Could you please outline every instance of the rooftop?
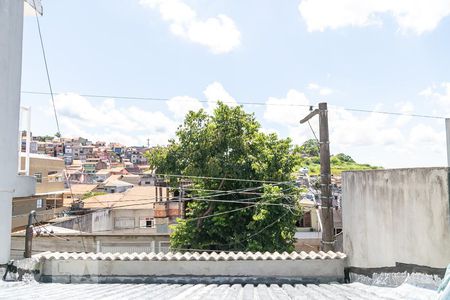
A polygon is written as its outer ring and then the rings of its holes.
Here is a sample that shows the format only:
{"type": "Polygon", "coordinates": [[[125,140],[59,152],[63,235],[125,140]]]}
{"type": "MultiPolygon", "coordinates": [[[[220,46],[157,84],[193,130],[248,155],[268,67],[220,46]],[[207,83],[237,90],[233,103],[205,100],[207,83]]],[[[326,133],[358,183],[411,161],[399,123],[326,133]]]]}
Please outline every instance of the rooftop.
{"type": "Polygon", "coordinates": [[[135,186],[122,193],[114,193],[96,196],[88,198],[83,200],[85,208],[110,208],[133,209],[153,209],[153,204],[156,198],[154,186],[135,186]]]}
{"type": "Polygon", "coordinates": [[[1,298],[6,299],[43,299],[50,300],[63,298],[68,299],[192,299],[276,299],[286,300],[293,299],[403,299],[437,299],[437,292],[405,284],[395,288],[372,286],[359,283],[343,284],[309,284],[305,285],[299,284],[292,285],[288,284],[279,285],[273,284],[269,285],[235,284],[69,284],[49,283],[45,284],[33,282],[0,282],[1,298]]]}

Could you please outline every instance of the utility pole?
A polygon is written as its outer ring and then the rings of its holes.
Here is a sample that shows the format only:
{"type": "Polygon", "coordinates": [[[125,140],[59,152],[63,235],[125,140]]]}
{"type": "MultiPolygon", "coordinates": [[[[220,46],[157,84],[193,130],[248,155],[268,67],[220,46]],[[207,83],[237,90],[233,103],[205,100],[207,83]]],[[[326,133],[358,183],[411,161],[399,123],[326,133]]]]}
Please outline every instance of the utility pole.
{"type": "Polygon", "coordinates": [[[151,139],[147,138],[147,148],[150,148],[150,140],[151,139]]]}
{"type": "Polygon", "coordinates": [[[34,230],[33,223],[33,218],[37,217],[36,216],[36,212],[34,210],[30,212],[28,218],[28,224],[26,228],[25,237],[25,245],[24,258],[31,258],[32,254],[32,242],[34,230]]]}
{"type": "Polygon", "coordinates": [[[447,148],[447,167],[450,167],[450,118],[446,118],[445,121],[446,126],[446,130],[447,148]]]}
{"type": "Polygon", "coordinates": [[[301,124],[305,123],[314,116],[318,114],[319,116],[320,132],[320,139],[319,144],[320,148],[321,186],[321,215],[323,227],[322,236],[322,250],[326,252],[334,250],[334,231],[333,210],[331,194],[331,179],[330,156],[329,140],[328,117],[327,103],[319,103],[319,108],[314,110],[310,114],[300,121],[301,124]]]}

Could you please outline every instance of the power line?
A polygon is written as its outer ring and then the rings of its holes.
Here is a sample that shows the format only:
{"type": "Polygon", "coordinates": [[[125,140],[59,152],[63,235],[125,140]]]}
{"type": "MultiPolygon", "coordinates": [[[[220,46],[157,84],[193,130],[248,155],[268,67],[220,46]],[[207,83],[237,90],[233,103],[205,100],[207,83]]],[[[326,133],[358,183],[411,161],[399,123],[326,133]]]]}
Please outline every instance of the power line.
{"type": "Polygon", "coordinates": [[[252,182],[266,183],[275,184],[291,183],[295,181],[281,181],[261,180],[244,179],[240,178],[228,178],[224,177],[224,178],[219,177],[199,176],[189,175],[169,174],[155,174],[155,176],[162,176],[169,177],[184,178],[203,179],[218,180],[231,181],[252,182]]]}
{"type": "MultiPolygon", "coordinates": [[[[445,116],[440,116],[420,114],[410,114],[398,112],[394,112],[362,109],[343,107],[336,107],[338,106],[329,108],[331,110],[336,110],[340,109],[348,111],[367,113],[385,114],[388,115],[404,116],[422,118],[441,119],[445,119],[445,116]]],[[[171,98],[146,97],[132,96],[107,95],[95,94],[77,94],[80,96],[90,98],[99,98],[125,100],[153,101],[160,101],[165,102],[171,100],[171,98]]],[[[311,105],[302,104],[286,103],[281,103],[253,102],[238,102],[236,103],[240,105],[268,106],[300,107],[306,107],[310,108],[311,105]]],[[[47,92],[29,91],[20,91],[24,94],[37,95],[51,95],[47,92]]],[[[228,104],[235,104],[236,102],[222,101],[223,103],[228,104]]],[[[203,103],[210,103],[206,100],[197,100],[198,102],[203,103]]],[[[60,92],[59,92],[56,94],[65,94],[60,92]]]]}
{"type": "MultiPolygon", "coordinates": [[[[381,111],[371,110],[359,109],[351,108],[347,108],[343,107],[342,109],[348,111],[359,112],[368,113],[372,113],[390,115],[403,116],[414,117],[423,118],[440,119],[444,119],[447,118],[442,116],[438,116],[419,114],[411,114],[396,112],[381,111]]],[[[337,106],[336,109],[338,109],[337,106]]]]}
{"type": "MultiPolygon", "coordinates": [[[[92,98],[100,98],[128,100],[152,101],[160,101],[164,102],[172,100],[170,98],[146,97],[130,96],[106,95],[92,94],[76,94],[83,97],[92,98]]],[[[236,103],[240,105],[244,105],[267,106],[291,106],[306,107],[310,107],[310,105],[300,104],[280,104],[261,102],[238,102],[236,103]]],[[[26,94],[39,95],[49,95],[49,92],[25,91],[20,92],[26,94]]],[[[228,101],[221,101],[222,103],[229,104],[235,104],[236,102],[228,101]]],[[[197,100],[198,102],[203,103],[208,103],[211,101],[205,100],[197,100]]],[[[59,92],[56,94],[65,94],[59,92]]]]}
{"type": "MultiPolygon", "coordinates": [[[[58,117],[55,103],[53,90],[52,88],[49,70],[47,61],[46,57],[46,53],[43,40],[39,19],[37,12],[37,10],[35,10],[35,14],[38,31],[41,48],[42,51],[45,68],[48,84],[50,92],[53,109],[57,130],[57,134],[61,137],[61,134],[58,117]]],[[[73,200],[73,195],[70,181],[68,180],[67,180],[71,195],[73,200]]],[[[84,243],[84,239],[81,235],[81,240],[83,247],[84,251],[86,251],[85,242],[84,243]]],[[[77,222],[78,224],[79,230],[81,234],[81,228],[79,222],[77,222]]],[[[33,3],[36,8],[35,0],[33,0],[33,3]]],[[[67,172],[67,167],[65,164],[65,169],[67,172]]],[[[66,179],[68,179],[67,176],[66,179]]]]}
{"type": "MultiPolygon", "coordinates": [[[[54,94],[52,88],[47,61],[46,56],[46,54],[41,31],[39,19],[38,15],[37,10],[35,10],[35,14],[36,20],[39,36],[41,47],[47,78],[49,88],[50,92],[51,98],[54,114],[55,119],[58,132],[59,135],[60,133],[60,129],[56,108],[54,98],[54,94]]],[[[36,8],[35,0],[33,0],[33,3],[36,8]]]]}

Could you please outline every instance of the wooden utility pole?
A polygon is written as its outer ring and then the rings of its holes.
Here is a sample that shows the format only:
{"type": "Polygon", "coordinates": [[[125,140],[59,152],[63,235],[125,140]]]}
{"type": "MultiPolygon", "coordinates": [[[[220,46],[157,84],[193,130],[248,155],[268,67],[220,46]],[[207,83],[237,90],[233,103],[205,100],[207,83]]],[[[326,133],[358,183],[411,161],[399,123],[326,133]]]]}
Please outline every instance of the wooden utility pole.
{"type": "Polygon", "coordinates": [[[331,194],[331,179],[330,156],[329,140],[328,117],[327,103],[319,103],[319,108],[314,110],[310,114],[300,121],[302,124],[308,121],[314,116],[318,114],[319,116],[320,130],[320,139],[319,143],[320,149],[320,162],[321,172],[320,176],[321,186],[321,205],[322,231],[322,250],[326,252],[334,250],[334,231],[333,210],[331,194]]]}
{"type": "Polygon", "coordinates": [[[447,148],[447,167],[450,167],[450,118],[446,118],[445,120],[446,130],[447,148]]]}
{"type": "Polygon", "coordinates": [[[33,223],[33,219],[36,218],[36,213],[34,210],[29,213],[28,222],[28,224],[26,228],[25,237],[25,245],[24,258],[31,258],[32,254],[32,242],[34,230],[33,223]]]}

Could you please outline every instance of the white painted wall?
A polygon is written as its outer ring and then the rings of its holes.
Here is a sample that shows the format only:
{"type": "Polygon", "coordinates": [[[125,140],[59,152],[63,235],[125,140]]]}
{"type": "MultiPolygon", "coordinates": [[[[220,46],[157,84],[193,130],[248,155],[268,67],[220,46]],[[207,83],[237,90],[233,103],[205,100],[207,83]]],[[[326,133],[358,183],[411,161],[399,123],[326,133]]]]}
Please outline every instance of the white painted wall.
{"type": "Polygon", "coordinates": [[[0,129],[0,165],[3,169],[0,173],[0,264],[8,263],[10,255],[10,242],[12,203],[12,199],[17,172],[18,164],[18,138],[19,122],[21,75],[22,47],[24,2],[21,0],[2,0],[0,3],[0,129]]]}
{"type": "Polygon", "coordinates": [[[343,216],[344,250],[348,257],[348,266],[368,268],[394,266],[396,262],[407,263],[439,268],[445,268],[450,262],[449,168],[420,168],[416,169],[382,170],[372,171],[347,172],[343,173],[343,216]]]}

